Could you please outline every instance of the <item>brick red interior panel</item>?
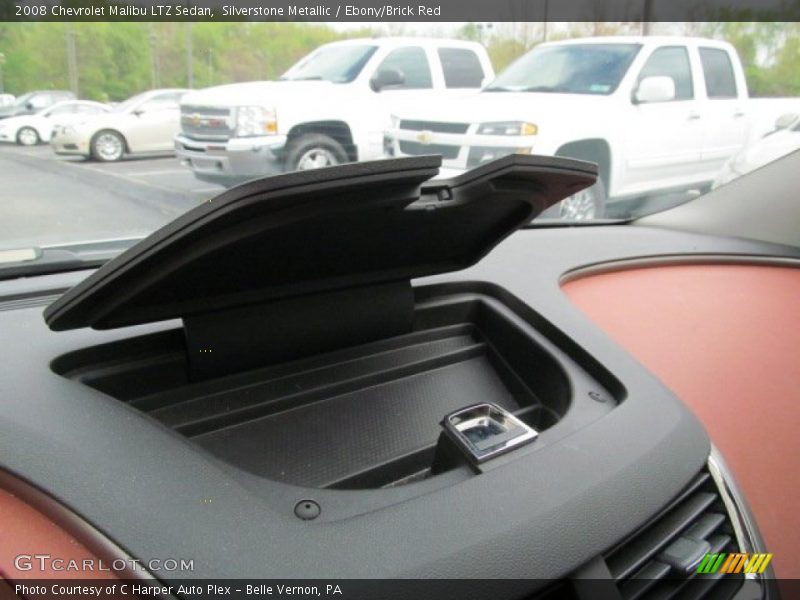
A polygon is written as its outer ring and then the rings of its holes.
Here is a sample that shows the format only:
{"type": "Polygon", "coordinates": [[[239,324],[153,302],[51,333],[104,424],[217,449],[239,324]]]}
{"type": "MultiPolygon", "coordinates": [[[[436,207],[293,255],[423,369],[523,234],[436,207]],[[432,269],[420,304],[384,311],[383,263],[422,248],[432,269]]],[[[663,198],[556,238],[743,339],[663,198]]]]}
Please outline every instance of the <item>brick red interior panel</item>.
{"type": "Polygon", "coordinates": [[[716,264],[690,264],[639,268],[586,276],[564,284],[563,289],[570,299],[612,338],[631,353],[688,404],[705,425],[714,444],[723,452],[753,509],[779,578],[800,578],[800,512],[796,507],[800,492],[800,306],[800,269],[787,267],[716,264]]]}
{"type": "MultiPolygon", "coordinates": [[[[4,489],[0,490],[0,577],[14,582],[29,579],[116,579],[112,571],[97,570],[101,567],[100,559],[57,524],[30,504],[4,489]],[[18,564],[24,569],[18,569],[15,560],[18,555],[49,555],[50,559],[44,562],[44,569],[39,568],[42,563],[35,559],[24,559],[18,564]],[[71,565],[83,566],[85,560],[95,568],[91,571],[71,569],[71,565]],[[31,570],[24,570],[29,562],[31,570]],[[57,563],[54,559],[62,560],[57,563]]],[[[108,568],[107,560],[104,565],[108,568]]]]}

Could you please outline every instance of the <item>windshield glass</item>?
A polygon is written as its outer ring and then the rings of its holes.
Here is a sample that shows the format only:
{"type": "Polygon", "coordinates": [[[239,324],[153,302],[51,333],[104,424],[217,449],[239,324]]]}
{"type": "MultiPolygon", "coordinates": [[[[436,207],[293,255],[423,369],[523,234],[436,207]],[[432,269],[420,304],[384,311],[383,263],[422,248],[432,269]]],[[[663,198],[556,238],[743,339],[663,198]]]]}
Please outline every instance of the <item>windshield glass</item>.
{"type": "Polygon", "coordinates": [[[285,80],[323,80],[335,83],[347,83],[353,81],[359,74],[369,59],[378,47],[370,45],[359,46],[346,45],[329,47],[314,53],[281,78],[285,80]]]}
{"type": "Polygon", "coordinates": [[[146,92],[144,93],[138,94],[116,105],[112,108],[112,112],[122,113],[130,111],[143,101],[150,95],[146,92]]]}
{"type": "Polygon", "coordinates": [[[27,93],[17,98],[14,104],[15,107],[21,107],[25,106],[30,99],[34,96],[34,93],[27,93]]]}
{"type": "Polygon", "coordinates": [[[113,240],[147,236],[179,216],[248,181],[294,171],[331,167],[350,162],[440,154],[440,177],[454,177],[511,154],[561,156],[597,164],[598,181],[544,211],[532,225],[623,223],[693,201],[800,149],[797,117],[800,113],[800,24],[791,22],[593,23],[399,23],[394,27],[326,22],[75,22],[5,22],[0,29],[0,85],[23,108],[35,96],[101,102],[120,118],[98,117],[97,106],[48,107],[41,113],[54,119],[2,118],[35,111],[9,107],[0,114],[0,189],[7,190],[0,205],[0,250],[104,242],[104,253],[113,252],[113,240]],[[180,110],[133,111],[151,98],[179,98],[180,110]],[[312,85],[275,83],[281,79],[334,82],[323,95],[312,85]],[[355,83],[368,72],[371,77],[380,71],[385,81],[355,83]]]}
{"type": "Polygon", "coordinates": [[[616,89],[640,47],[636,44],[575,44],[567,46],[546,46],[537,48],[517,61],[502,73],[486,90],[491,91],[511,91],[592,94],[610,94],[616,89]]]}

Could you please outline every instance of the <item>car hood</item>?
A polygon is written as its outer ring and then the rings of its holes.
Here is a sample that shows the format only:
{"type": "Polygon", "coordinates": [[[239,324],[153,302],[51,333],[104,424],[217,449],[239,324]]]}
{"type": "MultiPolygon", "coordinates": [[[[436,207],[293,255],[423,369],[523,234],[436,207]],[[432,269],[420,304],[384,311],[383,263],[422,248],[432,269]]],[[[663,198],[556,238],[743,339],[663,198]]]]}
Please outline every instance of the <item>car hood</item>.
{"type": "Polygon", "coordinates": [[[553,113],[561,115],[570,114],[579,117],[585,114],[597,114],[598,102],[609,98],[605,96],[582,94],[508,92],[491,92],[485,91],[459,99],[455,103],[452,99],[438,101],[415,109],[398,112],[399,117],[428,121],[465,122],[471,123],[480,122],[520,120],[534,122],[553,113]]]}
{"type": "Polygon", "coordinates": [[[12,128],[19,127],[30,124],[37,119],[32,115],[21,115],[17,116],[13,116],[3,119],[0,123],[0,127],[7,128],[5,127],[12,128]]]}
{"type": "Polygon", "coordinates": [[[13,117],[21,112],[23,112],[21,108],[16,106],[0,107],[0,119],[4,119],[9,117],[13,117]]]}
{"type": "Polygon", "coordinates": [[[323,81],[261,81],[223,85],[188,93],[181,100],[181,106],[200,106],[227,107],[235,105],[261,104],[265,102],[274,103],[285,101],[296,101],[297,98],[328,97],[337,90],[349,86],[323,81]]]}
{"type": "Polygon", "coordinates": [[[59,119],[58,124],[68,124],[83,128],[94,129],[107,126],[117,128],[135,118],[132,113],[126,112],[115,112],[111,112],[92,115],[76,115],[77,118],[71,119],[67,118],[66,120],[59,119]]]}

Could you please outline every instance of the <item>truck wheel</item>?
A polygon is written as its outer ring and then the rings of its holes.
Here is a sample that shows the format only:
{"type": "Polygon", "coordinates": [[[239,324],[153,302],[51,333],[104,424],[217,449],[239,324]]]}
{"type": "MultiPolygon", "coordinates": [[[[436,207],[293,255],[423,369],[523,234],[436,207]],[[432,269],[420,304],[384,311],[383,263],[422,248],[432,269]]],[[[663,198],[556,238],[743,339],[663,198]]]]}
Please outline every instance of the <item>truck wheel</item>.
{"type": "Polygon", "coordinates": [[[124,154],[125,148],[125,141],[121,134],[112,130],[104,130],[97,133],[92,139],[90,145],[91,156],[95,159],[104,162],[112,162],[120,160],[124,154]]]}
{"type": "Polygon", "coordinates": [[[559,203],[559,215],[561,219],[572,221],[578,221],[594,219],[603,217],[605,213],[606,193],[602,180],[598,179],[594,185],[566,198],[559,203]]]}
{"type": "Polygon", "coordinates": [[[25,146],[32,146],[36,145],[41,141],[37,131],[34,128],[25,126],[21,128],[17,133],[16,140],[17,144],[25,146]]]}
{"type": "Polygon", "coordinates": [[[344,148],[335,140],[327,136],[319,134],[306,134],[294,139],[289,145],[286,157],[286,171],[300,171],[332,166],[348,162],[347,154],[344,148]]]}

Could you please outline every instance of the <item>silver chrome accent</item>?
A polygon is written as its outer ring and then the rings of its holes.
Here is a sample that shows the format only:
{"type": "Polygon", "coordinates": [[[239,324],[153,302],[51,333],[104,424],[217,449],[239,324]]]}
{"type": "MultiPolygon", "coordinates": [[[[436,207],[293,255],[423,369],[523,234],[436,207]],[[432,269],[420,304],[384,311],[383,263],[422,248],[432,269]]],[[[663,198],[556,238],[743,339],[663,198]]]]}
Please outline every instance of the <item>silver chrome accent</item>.
{"type": "Polygon", "coordinates": [[[492,403],[482,403],[460,409],[446,416],[442,423],[444,430],[466,455],[471,462],[478,464],[531,442],[538,436],[538,432],[504,409],[492,403]]]}
{"type": "MultiPolygon", "coordinates": [[[[740,553],[767,553],[764,542],[741,492],[732,474],[718,449],[712,443],[710,455],[707,461],[708,470],[718,489],[733,527],[740,553]]],[[[774,573],[770,564],[763,574],[751,573],[746,573],[744,578],[757,580],[774,578],[774,573]]]]}
{"type": "Polygon", "coordinates": [[[235,135],[235,111],[228,108],[183,105],[181,109],[181,128],[184,135],[192,139],[215,141],[224,141],[235,135]]]}
{"type": "Polygon", "coordinates": [[[800,260],[782,256],[760,255],[698,253],[694,254],[685,253],[681,254],[664,255],[613,260],[589,264],[565,272],[559,279],[559,286],[581,278],[626,270],[657,266],[694,265],[724,265],[728,264],[743,265],[773,265],[794,268],[800,268],[800,260]]]}

